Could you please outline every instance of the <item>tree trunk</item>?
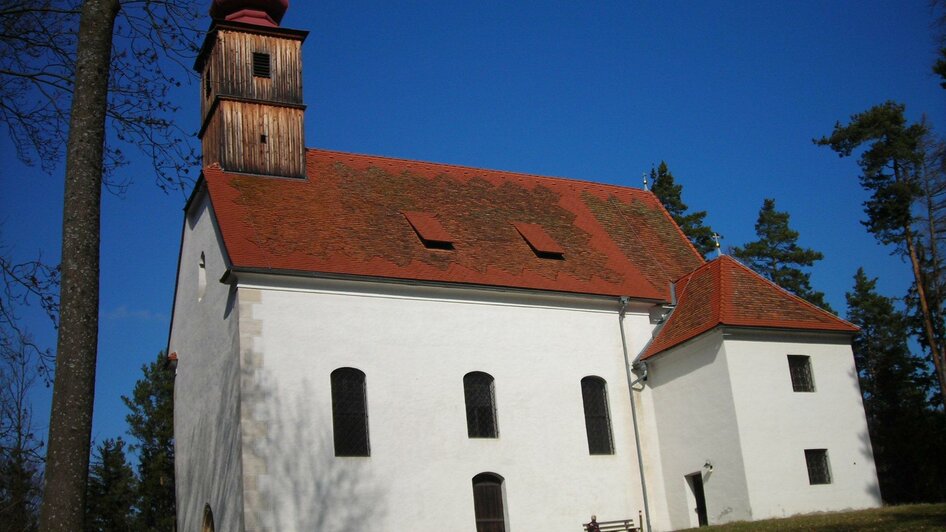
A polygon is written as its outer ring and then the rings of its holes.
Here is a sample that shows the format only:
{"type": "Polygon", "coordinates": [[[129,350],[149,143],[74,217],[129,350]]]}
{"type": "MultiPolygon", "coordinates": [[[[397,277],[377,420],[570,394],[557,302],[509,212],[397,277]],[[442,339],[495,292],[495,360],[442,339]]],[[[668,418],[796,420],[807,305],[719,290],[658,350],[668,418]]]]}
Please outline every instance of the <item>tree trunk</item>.
{"type": "Polygon", "coordinates": [[[88,0],[83,3],[77,45],[75,90],[72,103],[66,162],[62,247],[61,309],[53,400],[49,428],[45,486],[40,525],[42,531],[77,531],[82,529],[89,458],[94,392],[98,328],[100,209],[106,110],[114,23],[120,7],[119,0],[88,0]]]}
{"type": "Polygon", "coordinates": [[[926,294],[926,283],[919,262],[912,231],[909,226],[905,228],[905,240],[915,279],[917,292],[923,318],[924,331],[933,362],[935,371],[940,387],[940,392],[944,407],[946,405],[946,362],[942,348],[937,341],[936,334],[932,319],[931,311],[926,294]]]}

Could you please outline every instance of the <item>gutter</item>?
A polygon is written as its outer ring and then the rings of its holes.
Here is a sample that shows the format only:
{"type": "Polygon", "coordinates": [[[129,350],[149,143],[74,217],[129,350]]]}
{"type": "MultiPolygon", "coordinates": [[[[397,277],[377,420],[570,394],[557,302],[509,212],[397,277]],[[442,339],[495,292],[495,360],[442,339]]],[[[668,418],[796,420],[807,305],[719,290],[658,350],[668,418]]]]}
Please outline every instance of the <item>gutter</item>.
{"type": "MultiPolygon", "coordinates": [[[[632,371],[632,367],[628,351],[626,335],[623,324],[627,306],[630,298],[622,295],[619,299],[620,306],[619,311],[619,326],[625,366],[635,439],[637,455],[643,499],[644,509],[647,531],[651,530],[650,516],[644,467],[635,403],[633,393],[634,389],[633,386],[647,379],[647,375],[646,364],[642,362],[644,370],[640,378],[633,380],[632,371]]],[[[639,363],[636,359],[634,363],[639,363]]]]}

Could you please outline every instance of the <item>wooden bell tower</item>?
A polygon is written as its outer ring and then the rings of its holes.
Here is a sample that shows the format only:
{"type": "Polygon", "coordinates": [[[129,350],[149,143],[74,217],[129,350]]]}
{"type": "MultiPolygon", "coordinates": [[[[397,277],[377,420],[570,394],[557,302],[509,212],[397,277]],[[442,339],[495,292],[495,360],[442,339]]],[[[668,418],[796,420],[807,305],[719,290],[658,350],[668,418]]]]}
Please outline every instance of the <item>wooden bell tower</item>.
{"type": "Polygon", "coordinates": [[[302,87],[301,46],[309,32],[278,27],[288,5],[288,0],[214,0],[209,14],[214,18],[194,67],[201,74],[201,129],[197,136],[201,139],[204,165],[219,163],[223,169],[232,172],[296,178],[305,178],[304,110],[302,87]]]}

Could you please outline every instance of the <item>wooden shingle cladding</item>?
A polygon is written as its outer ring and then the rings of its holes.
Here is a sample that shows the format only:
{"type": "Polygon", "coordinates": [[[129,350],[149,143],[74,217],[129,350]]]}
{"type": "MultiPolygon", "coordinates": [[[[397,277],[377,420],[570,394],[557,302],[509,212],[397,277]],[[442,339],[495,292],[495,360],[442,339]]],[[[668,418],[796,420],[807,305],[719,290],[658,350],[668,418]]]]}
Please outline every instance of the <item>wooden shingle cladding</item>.
{"type": "Polygon", "coordinates": [[[303,109],[220,98],[202,137],[204,161],[209,162],[218,162],[223,168],[233,172],[301,178],[305,177],[305,153],[303,133],[303,109]]]}
{"type": "Polygon", "coordinates": [[[218,21],[210,30],[194,68],[201,72],[204,88],[201,97],[202,124],[200,134],[205,164],[219,163],[227,171],[301,178],[305,177],[305,151],[303,119],[304,110],[302,90],[301,47],[307,33],[301,31],[218,21]],[[269,59],[268,77],[259,76],[259,59],[262,55],[269,59]]]}

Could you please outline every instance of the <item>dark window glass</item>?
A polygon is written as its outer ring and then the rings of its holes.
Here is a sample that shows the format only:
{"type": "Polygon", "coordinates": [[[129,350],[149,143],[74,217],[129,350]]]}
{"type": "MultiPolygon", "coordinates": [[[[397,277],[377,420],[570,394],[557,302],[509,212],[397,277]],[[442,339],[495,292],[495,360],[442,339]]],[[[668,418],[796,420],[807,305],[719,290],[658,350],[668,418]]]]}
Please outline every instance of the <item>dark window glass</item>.
{"type": "Polygon", "coordinates": [[[494,474],[484,473],[473,477],[473,484],[474,506],[477,532],[505,532],[505,524],[502,487],[503,479],[494,474]]]}
{"type": "Polygon", "coordinates": [[[805,451],[809,480],[811,485],[822,484],[831,484],[831,479],[826,449],[807,449],[805,451]]]}
{"type": "Polygon", "coordinates": [[[464,387],[468,432],[468,436],[472,438],[495,438],[499,435],[496,420],[496,414],[493,377],[488,374],[480,372],[471,372],[464,376],[464,387]]]}
{"type": "Polygon", "coordinates": [[[606,383],[603,379],[596,377],[585,377],[581,382],[587,436],[590,454],[613,454],[613,446],[609,412],[606,389],[606,383]]]}
{"type": "Polygon", "coordinates": [[[801,355],[788,355],[788,359],[793,388],[794,392],[813,392],[814,388],[811,369],[810,357],[801,355]]]}
{"type": "Polygon", "coordinates": [[[252,54],[253,64],[253,77],[270,78],[271,74],[271,70],[270,55],[266,53],[261,53],[255,52],[252,54]]]}
{"type": "Polygon", "coordinates": [[[365,385],[365,373],[353,368],[340,368],[331,373],[333,421],[335,456],[370,456],[365,385]]]}

